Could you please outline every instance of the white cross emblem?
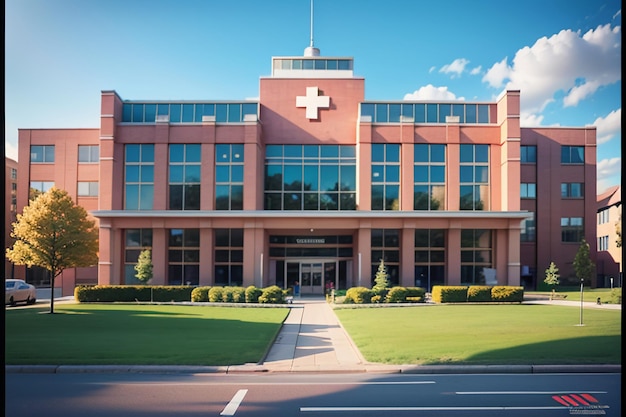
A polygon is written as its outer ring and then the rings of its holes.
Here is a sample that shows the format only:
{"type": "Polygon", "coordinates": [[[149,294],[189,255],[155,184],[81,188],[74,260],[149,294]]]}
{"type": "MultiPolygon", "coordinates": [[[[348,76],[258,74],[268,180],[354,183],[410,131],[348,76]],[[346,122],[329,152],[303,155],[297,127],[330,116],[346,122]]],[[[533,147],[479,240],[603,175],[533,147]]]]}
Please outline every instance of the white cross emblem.
{"type": "Polygon", "coordinates": [[[319,91],[318,87],[306,87],[306,96],[296,96],[296,107],[306,107],[306,119],[318,119],[318,110],[321,108],[329,108],[330,104],[330,96],[319,96],[319,91]]]}

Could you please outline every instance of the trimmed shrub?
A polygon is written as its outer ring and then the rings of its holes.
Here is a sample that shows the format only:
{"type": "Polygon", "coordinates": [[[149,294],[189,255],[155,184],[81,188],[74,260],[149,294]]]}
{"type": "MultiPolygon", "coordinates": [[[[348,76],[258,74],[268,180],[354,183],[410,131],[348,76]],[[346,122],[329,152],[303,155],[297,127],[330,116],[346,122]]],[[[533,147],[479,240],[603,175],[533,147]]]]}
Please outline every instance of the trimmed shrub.
{"type": "Polygon", "coordinates": [[[406,298],[408,293],[407,288],[399,286],[390,288],[385,298],[385,303],[402,303],[406,302],[406,298]]]}
{"type": "Polygon", "coordinates": [[[197,287],[192,290],[191,295],[191,301],[194,302],[208,302],[208,294],[211,287],[209,286],[205,286],[201,287],[197,287]]]}
{"type": "Polygon", "coordinates": [[[261,296],[258,298],[258,302],[262,304],[281,304],[285,303],[283,290],[279,286],[274,285],[263,289],[261,296]]]}
{"type": "Polygon", "coordinates": [[[523,302],[524,292],[523,287],[511,286],[494,286],[491,290],[491,300],[499,302],[523,302]]]}
{"type": "Polygon", "coordinates": [[[468,286],[443,286],[437,285],[433,286],[432,293],[432,300],[437,303],[463,302],[467,302],[467,296],[468,286]]]}
{"type": "Polygon", "coordinates": [[[97,285],[95,286],[77,286],[74,291],[75,299],[79,302],[178,302],[189,301],[191,298],[191,293],[194,287],[190,286],[157,286],[135,285],[121,285],[103,286],[97,285]]]}
{"type": "Polygon", "coordinates": [[[467,291],[467,302],[487,302],[492,301],[491,294],[492,287],[490,286],[475,285],[469,287],[467,291]]]}
{"type": "Polygon", "coordinates": [[[407,290],[406,301],[409,302],[424,302],[425,300],[426,291],[424,288],[418,287],[407,287],[406,290],[407,290]]]}
{"type": "Polygon", "coordinates": [[[232,287],[232,302],[237,303],[245,303],[245,289],[242,287],[236,286],[238,287],[232,287]]]}
{"type": "Polygon", "coordinates": [[[245,302],[248,303],[257,303],[259,302],[259,298],[262,294],[262,289],[256,287],[252,285],[249,285],[245,290],[245,302]]]}
{"type": "Polygon", "coordinates": [[[224,288],[220,286],[214,286],[209,290],[208,295],[209,302],[223,302],[224,298],[223,299],[224,288]]]}
{"type": "Polygon", "coordinates": [[[373,295],[373,293],[370,289],[363,287],[352,287],[346,291],[346,295],[344,303],[349,304],[359,304],[370,303],[373,295]]]}

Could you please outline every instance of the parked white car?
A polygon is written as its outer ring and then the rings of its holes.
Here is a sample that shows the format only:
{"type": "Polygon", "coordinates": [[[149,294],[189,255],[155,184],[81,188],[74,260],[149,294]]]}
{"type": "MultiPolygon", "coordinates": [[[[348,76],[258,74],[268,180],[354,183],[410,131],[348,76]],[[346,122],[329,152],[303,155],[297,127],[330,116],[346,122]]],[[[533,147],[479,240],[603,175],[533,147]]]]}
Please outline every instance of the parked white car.
{"type": "Polygon", "coordinates": [[[5,279],[5,305],[14,305],[21,302],[25,302],[27,304],[34,304],[36,301],[36,288],[32,285],[27,283],[23,280],[17,279],[5,279]]]}

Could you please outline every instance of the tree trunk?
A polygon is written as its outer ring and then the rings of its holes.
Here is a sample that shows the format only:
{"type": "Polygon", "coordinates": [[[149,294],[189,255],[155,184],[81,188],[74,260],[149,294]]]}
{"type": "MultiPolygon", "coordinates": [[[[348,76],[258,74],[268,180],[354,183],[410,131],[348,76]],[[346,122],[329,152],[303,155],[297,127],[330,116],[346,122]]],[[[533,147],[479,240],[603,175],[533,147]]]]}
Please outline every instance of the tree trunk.
{"type": "Polygon", "coordinates": [[[54,303],[55,277],[55,271],[50,271],[51,275],[50,284],[51,282],[51,288],[50,307],[50,314],[54,314],[54,303]]]}

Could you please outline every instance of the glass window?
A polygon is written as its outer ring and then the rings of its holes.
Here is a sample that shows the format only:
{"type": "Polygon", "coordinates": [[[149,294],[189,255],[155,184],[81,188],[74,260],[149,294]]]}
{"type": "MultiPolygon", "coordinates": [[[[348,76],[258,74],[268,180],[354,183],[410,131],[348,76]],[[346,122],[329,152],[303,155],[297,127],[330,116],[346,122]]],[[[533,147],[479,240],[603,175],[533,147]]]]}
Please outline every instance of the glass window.
{"type": "Polygon", "coordinates": [[[561,163],[566,164],[584,164],[584,147],[580,146],[561,146],[561,163]]]}
{"type": "Polygon", "coordinates": [[[521,198],[528,198],[532,199],[536,198],[536,184],[534,183],[522,183],[521,182],[520,187],[521,198]]]}
{"type": "Polygon", "coordinates": [[[80,197],[98,197],[98,182],[77,182],[77,195],[80,197]]]}
{"type": "Polygon", "coordinates": [[[54,154],[54,145],[31,145],[30,150],[30,163],[55,163],[54,154]]]}
{"type": "Polygon", "coordinates": [[[125,146],[125,208],[129,210],[152,210],[154,189],[154,144],[129,144],[125,146]]]}
{"type": "Polygon", "coordinates": [[[536,146],[526,146],[522,145],[520,148],[521,156],[521,162],[524,163],[535,163],[537,162],[536,157],[536,146]]]}
{"type": "MultiPolygon", "coordinates": [[[[243,210],[243,204],[244,161],[244,148],[242,144],[217,144],[216,149],[215,161],[216,185],[215,206],[217,210],[243,210]]],[[[266,180],[266,186],[269,177],[273,178],[270,187],[281,190],[283,186],[282,181],[282,170],[280,166],[276,165],[270,165],[265,168],[273,172],[266,180]],[[274,169],[281,169],[281,172],[275,172],[274,169]]]]}
{"type": "Polygon", "coordinates": [[[95,163],[99,162],[99,146],[95,145],[78,145],[78,163],[95,163]]]}

